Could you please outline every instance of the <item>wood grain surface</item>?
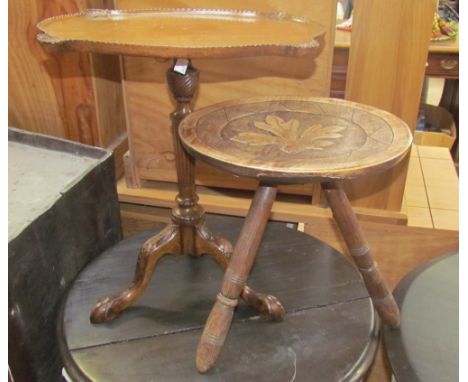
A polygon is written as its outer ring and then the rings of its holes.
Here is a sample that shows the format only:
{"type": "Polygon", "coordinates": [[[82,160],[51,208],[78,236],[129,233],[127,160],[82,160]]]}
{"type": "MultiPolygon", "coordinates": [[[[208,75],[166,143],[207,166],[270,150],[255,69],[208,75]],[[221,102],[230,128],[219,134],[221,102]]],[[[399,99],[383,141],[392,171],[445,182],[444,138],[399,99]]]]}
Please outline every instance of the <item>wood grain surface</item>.
{"type": "Polygon", "coordinates": [[[319,40],[326,30],[322,25],[302,18],[281,13],[262,13],[250,11],[204,9],[170,8],[149,10],[89,10],[74,14],[53,17],[40,22],[37,27],[44,33],[37,36],[39,41],[52,47],[91,52],[168,58],[183,57],[187,58],[202,57],[236,57],[265,55],[296,56],[305,55],[320,46],[319,40]]]}
{"type": "MultiPolygon", "coordinates": [[[[249,282],[257,289],[276,294],[284,303],[288,313],[284,322],[274,323],[258,320],[254,311],[241,302],[236,311],[233,327],[218,364],[210,373],[202,376],[195,369],[195,351],[204,323],[224,275],[210,256],[197,259],[168,257],[163,258],[154,278],[138,304],[124,312],[116,321],[103,325],[91,325],[86,314],[97,297],[113,288],[118,290],[130,280],[138,248],[155,230],[139,234],[121,243],[92,263],[77,279],[66,300],[62,324],[62,351],[67,369],[76,381],[90,380],[111,381],[146,381],[156,378],[163,381],[256,380],[280,381],[291,380],[360,380],[371,362],[375,350],[376,330],[373,311],[362,281],[352,266],[338,253],[319,241],[291,229],[280,223],[269,223],[249,282]]],[[[218,233],[234,242],[240,231],[243,219],[210,216],[207,221],[209,225],[218,229],[218,233]]]]}
{"type": "Polygon", "coordinates": [[[194,112],[183,121],[179,129],[179,134],[187,150],[199,159],[228,171],[241,175],[287,183],[326,179],[351,178],[371,172],[385,169],[398,162],[409,150],[412,139],[407,124],[389,113],[367,106],[341,100],[320,98],[280,97],[263,97],[220,103],[194,112]]]}
{"type": "Polygon", "coordinates": [[[31,2],[20,1],[9,1],[8,11],[9,19],[15,21],[9,23],[8,78],[8,125],[25,130],[65,138],[83,143],[117,150],[115,158],[117,175],[123,174],[120,168],[121,156],[119,152],[126,146],[126,130],[120,76],[119,57],[70,52],[66,54],[48,54],[40,45],[36,38],[38,31],[35,25],[42,19],[67,13],[75,13],[89,6],[97,8],[111,5],[108,0],[76,0],[64,2],[53,0],[35,0],[31,2]]]}
{"type": "MultiPolygon", "coordinates": [[[[351,35],[345,99],[366,104],[391,112],[406,122],[414,133],[419,108],[430,39],[433,16],[436,5],[434,0],[412,1],[398,0],[389,2],[385,0],[357,0],[354,5],[353,22],[353,30],[351,35]]],[[[397,211],[401,209],[409,157],[392,169],[362,180],[354,180],[347,184],[346,191],[355,206],[383,209],[397,211]]]]}
{"type": "MultiPolygon", "coordinates": [[[[459,239],[458,232],[415,227],[401,226],[371,222],[361,222],[362,228],[366,235],[369,245],[373,250],[373,257],[383,274],[385,275],[391,289],[395,287],[404,276],[419,266],[437,257],[458,251],[459,239]]],[[[322,219],[322,221],[314,224],[305,224],[305,232],[325,242],[340,252],[350,256],[345,243],[339,232],[338,228],[334,222],[322,219]]],[[[374,364],[370,370],[367,382],[391,382],[391,376],[390,368],[382,343],[378,350],[374,364]]]]}
{"type": "MultiPolygon", "coordinates": [[[[300,57],[261,57],[218,59],[193,59],[193,65],[200,70],[200,88],[194,103],[194,110],[222,101],[252,96],[262,96],[288,94],[297,94],[307,96],[328,96],[330,85],[336,5],[336,0],[305,3],[301,0],[286,1],[280,0],[254,0],[244,3],[234,0],[218,0],[214,2],[206,0],[116,0],[116,8],[124,9],[166,7],[209,8],[252,10],[260,12],[283,12],[293,15],[299,15],[326,26],[326,34],[317,57],[310,56],[300,57]]],[[[167,182],[176,182],[174,156],[168,116],[174,107],[165,83],[165,72],[171,63],[165,61],[146,58],[124,57],[124,84],[129,132],[130,149],[136,175],[143,180],[157,180],[167,182]]],[[[250,179],[238,178],[207,165],[197,166],[196,179],[198,184],[217,186],[227,183],[229,187],[254,190],[256,186],[250,179]]],[[[312,196],[312,188],[304,188],[298,192],[312,196]]]]}
{"type": "MultiPolygon", "coordinates": [[[[384,274],[392,290],[404,276],[417,267],[432,259],[458,250],[459,238],[458,232],[425,228],[409,227],[403,225],[387,224],[365,221],[361,221],[361,225],[366,235],[369,244],[373,251],[373,256],[383,274],[384,274]]],[[[155,208],[132,205],[121,203],[122,221],[125,238],[152,227],[156,222],[168,221],[169,215],[155,208]]],[[[312,218],[305,226],[305,233],[313,236],[326,243],[351,259],[344,241],[335,222],[325,216],[312,218]]],[[[369,372],[367,382],[391,382],[391,372],[382,343],[380,343],[374,363],[369,372]]]]}

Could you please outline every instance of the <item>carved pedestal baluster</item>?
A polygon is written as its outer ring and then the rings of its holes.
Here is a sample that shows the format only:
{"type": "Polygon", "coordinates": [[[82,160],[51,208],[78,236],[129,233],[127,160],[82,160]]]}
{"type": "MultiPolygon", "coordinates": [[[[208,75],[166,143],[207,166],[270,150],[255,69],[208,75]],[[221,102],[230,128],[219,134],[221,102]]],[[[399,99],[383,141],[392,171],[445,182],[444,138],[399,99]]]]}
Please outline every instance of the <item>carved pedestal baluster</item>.
{"type": "MultiPolygon", "coordinates": [[[[195,188],[195,159],[188,155],[182,146],[178,133],[179,123],[191,112],[190,104],[197,90],[199,73],[188,61],[185,74],[177,73],[173,67],[167,71],[167,81],[170,89],[177,102],[176,109],[171,115],[173,137],[179,193],[176,198],[177,205],[172,211],[172,223],[161,232],[148,240],[141,248],[137,263],[134,279],[131,285],[118,295],[105,297],[98,302],[93,309],[90,316],[91,323],[100,323],[110,321],[116,318],[142,294],[151,278],[158,261],[166,254],[200,256],[206,254],[213,255],[224,271],[227,267],[232,252],[232,246],[228,241],[212,233],[205,225],[205,211],[198,203],[198,198],[195,188]]],[[[275,297],[255,292],[250,288],[246,286],[242,291],[242,297],[246,303],[271,320],[281,320],[284,315],[284,309],[275,297]]]]}

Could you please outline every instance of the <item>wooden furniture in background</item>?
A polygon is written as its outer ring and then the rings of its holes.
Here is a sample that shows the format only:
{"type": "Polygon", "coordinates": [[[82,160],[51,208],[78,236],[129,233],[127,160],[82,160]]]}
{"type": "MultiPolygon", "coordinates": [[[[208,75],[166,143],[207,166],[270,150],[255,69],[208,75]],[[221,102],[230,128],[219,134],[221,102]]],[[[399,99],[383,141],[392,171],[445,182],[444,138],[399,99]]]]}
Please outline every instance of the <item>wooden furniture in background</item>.
{"type": "Polygon", "coordinates": [[[8,115],[8,125],[21,129],[68,139],[82,143],[115,150],[116,164],[116,176],[120,177],[123,173],[122,155],[128,148],[122,90],[120,79],[121,75],[119,57],[98,54],[70,53],[49,54],[43,51],[36,39],[37,31],[35,25],[43,18],[76,12],[88,6],[97,8],[109,6],[110,0],[77,0],[65,1],[51,0],[18,1],[9,0],[8,5],[9,28],[8,39],[8,78],[9,82],[8,115]]]}
{"type": "MultiPolygon", "coordinates": [[[[459,78],[459,39],[437,42],[430,42],[428,51],[427,64],[425,71],[425,76],[432,77],[436,77],[455,80],[459,78]]],[[[335,34],[334,55],[333,59],[332,78],[330,96],[338,98],[345,98],[346,83],[352,32],[336,30],[335,34]]]]}
{"type": "MultiPolygon", "coordinates": [[[[113,320],[141,296],[147,286],[157,264],[162,257],[167,254],[200,256],[206,254],[213,255],[222,268],[226,269],[232,250],[229,243],[209,231],[205,225],[203,208],[198,203],[194,181],[195,171],[194,160],[185,152],[178,138],[179,123],[191,113],[190,104],[198,88],[199,73],[191,64],[190,59],[200,57],[228,58],[260,55],[277,56],[305,56],[311,58],[320,46],[325,29],[319,24],[308,20],[287,15],[255,12],[193,9],[168,10],[124,11],[88,11],[44,20],[37,25],[43,33],[37,36],[47,49],[56,50],[60,49],[146,56],[173,57],[177,59],[166,75],[169,88],[177,102],[176,110],[171,114],[173,138],[179,191],[176,199],[177,206],[172,213],[172,223],[162,232],[146,241],[141,248],[132,284],[119,294],[102,298],[92,310],[90,318],[94,324],[113,320]],[[207,41],[199,37],[210,36],[207,41]],[[285,31],[296,31],[291,35],[285,31]]],[[[273,320],[283,319],[284,309],[275,297],[255,292],[243,283],[239,291],[246,303],[252,306],[261,314],[273,320]]],[[[263,216],[264,224],[268,216],[263,216]]]]}
{"type": "Polygon", "coordinates": [[[197,368],[202,372],[206,372],[213,367],[220,353],[233,319],[234,311],[250,273],[277,191],[276,184],[293,184],[301,182],[320,182],[334,216],[367,287],[375,307],[385,324],[395,327],[399,325],[398,308],[372,258],[364,236],[346,194],[337,182],[385,170],[395,165],[408,153],[412,141],[409,128],[404,122],[393,115],[378,109],[350,102],[328,98],[262,97],[221,103],[197,110],[186,117],[180,124],[179,134],[184,147],[196,158],[236,175],[249,176],[260,182],[253,199],[243,227],[226,271],[220,293],[207,321],[197,352],[197,368]]]}
{"type": "MultiPolygon", "coordinates": [[[[358,77],[350,85],[351,98],[366,103],[365,98],[383,97],[379,106],[405,119],[399,107],[406,108],[408,114],[416,115],[419,104],[419,97],[414,99],[415,89],[421,88],[434,7],[432,1],[426,0],[417,4],[395,5],[389,14],[390,5],[383,1],[373,2],[372,7],[364,1],[356,3],[356,11],[366,7],[365,33],[356,32],[353,45],[356,51],[349,62],[350,68],[367,84],[363,87],[357,87],[358,77]],[[418,51],[408,55],[409,46],[418,46],[418,51]],[[358,63],[363,59],[377,61],[369,64],[358,63]],[[389,109],[387,101],[391,96],[395,101],[389,109]],[[370,81],[369,76],[378,76],[380,81],[370,81]],[[385,82],[381,77],[382,70],[386,71],[385,82]],[[379,55],[365,53],[379,50],[379,55]],[[410,80],[407,91],[402,90],[410,80]],[[375,19],[383,22],[367,22],[375,19]]],[[[258,1],[248,6],[288,11],[290,6],[301,10],[301,14],[314,20],[318,19],[327,26],[325,47],[316,59],[317,67],[304,72],[302,61],[288,59],[275,61],[261,58],[219,63],[200,61],[196,65],[203,65],[206,80],[195,103],[196,108],[220,101],[256,95],[292,95],[307,96],[328,95],[330,88],[330,74],[334,36],[335,14],[336,2],[306,2],[258,1]],[[262,72],[252,75],[251,68],[261,68],[262,72]]],[[[130,149],[127,157],[129,166],[127,186],[119,188],[120,200],[147,203],[149,198],[138,200],[138,190],[130,187],[142,187],[148,196],[161,187],[160,182],[172,182],[176,179],[173,164],[173,154],[168,148],[168,128],[164,126],[163,117],[169,110],[167,92],[162,88],[164,81],[157,79],[162,89],[155,94],[148,82],[156,78],[162,78],[161,64],[140,59],[125,60],[124,84],[130,141],[130,149]],[[151,147],[151,120],[158,120],[158,143],[155,148],[151,147]],[[161,106],[160,110],[152,106],[157,103],[161,106]]],[[[400,169],[380,177],[371,179],[365,186],[354,183],[348,186],[351,203],[372,217],[378,214],[384,219],[405,221],[405,212],[402,208],[402,198],[407,168],[403,162],[400,169]]],[[[254,189],[257,183],[241,178],[235,178],[205,165],[197,164],[197,184],[235,189],[254,189]]],[[[319,188],[308,185],[296,185],[278,189],[283,194],[306,195],[310,198],[304,205],[324,206],[324,198],[319,188]]],[[[141,6],[138,2],[116,1],[116,7],[141,6]]],[[[230,1],[205,2],[229,7],[230,1]]],[[[154,0],[141,1],[142,6],[159,3],[154,0]]],[[[406,121],[414,128],[414,120],[408,117],[406,121]]]]}
{"type": "MultiPolygon", "coordinates": [[[[79,275],[64,303],[63,315],[58,322],[62,353],[66,368],[73,381],[145,382],[153,379],[182,382],[223,381],[227,382],[250,381],[282,382],[287,381],[362,381],[374,357],[378,337],[379,323],[359,273],[343,256],[318,240],[286,227],[285,223],[269,222],[250,281],[257,288],[279,296],[289,313],[284,321],[266,323],[258,318],[257,313],[245,304],[239,304],[231,333],[234,337],[223,353],[216,368],[208,374],[200,375],[194,370],[193,357],[202,328],[224,273],[209,256],[200,259],[164,257],[154,279],[137,305],[125,311],[120,319],[108,326],[90,324],[87,313],[97,298],[108,290],[124,288],[132,277],[132,266],[136,259],[139,246],[163,226],[159,225],[146,232],[140,232],[105,252],[79,275]]],[[[239,234],[244,219],[211,215],[206,218],[209,225],[219,227],[222,235],[234,242],[239,234]]]]}
{"type": "MultiPolygon", "coordinates": [[[[174,106],[165,87],[165,64],[151,59],[123,56],[121,68],[117,57],[71,53],[56,55],[45,55],[37,45],[33,25],[43,17],[75,11],[84,7],[132,9],[136,8],[175,7],[237,8],[240,4],[233,0],[186,0],[182,1],[154,0],[77,0],[65,6],[54,3],[37,0],[31,8],[22,1],[9,3],[9,17],[17,21],[10,24],[9,43],[9,123],[21,128],[74,139],[82,142],[111,148],[118,147],[121,155],[126,145],[124,111],[125,108],[131,149],[127,154],[127,179],[132,187],[141,185],[141,179],[175,182],[176,177],[169,123],[166,117],[174,106]],[[125,107],[121,107],[120,74],[123,79],[125,107]],[[158,132],[157,136],[152,133],[154,125],[158,132]]],[[[248,3],[249,8],[266,11],[280,10],[317,20],[328,27],[323,49],[312,65],[309,59],[273,58],[250,58],[230,60],[197,60],[195,64],[203,69],[204,82],[196,101],[197,108],[211,103],[253,95],[290,94],[309,96],[327,96],[330,88],[330,83],[336,4],[335,0],[307,3],[301,0],[286,2],[279,0],[256,0],[248,3]]],[[[364,59],[363,50],[379,50],[377,72],[393,66],[393,72],[408,75],[421,70],[419,56],[423,53],[426,40],[421,31],[429,30],[432,19],[427,9],[432,7],[431,1],[426,0],[417,4],[410,2],[401,6],[383,1],[376,1],[368,8],[365,1],[356,1],[356,12],[365,7],[366,20],[373,20],[377,14],[378,22],[365,22],[366,33],[355,39],[354,46],[360,46],[356,59],[364,59]],[[418,46],[417,56],[398,55],[395,44],[401,47],[408,44],[418,46]]],[[[377,179],[364,187],[352,187],[351,202],[368,216],[404,222],[406,212],[401,209],[402,175],[389,188],[377,179]]],[[[197,183],[237,189],[255,189],[256,183],[246,179],[238,179],[202,165],[197,174],[197,183]]],[[[286,190],[288,194],[308,195],[302,207],[316,211],[318,216],[324,212],[309,207],[311,195],[315,206],[321,205],[322,200],[319,189],[309,186],[297,185],[286,190]]],[[[428,69],[439,67],[446,54],[452,54],[443,42],[438,49],[436,44],[430,45],[434,55],[441,54],[436,66],[430,64],[428,69]]],[[[119,191],[121,199],[137,199],[133,190],[123,187],[119,191]]],[[[369,81],[362,77],[368,88],[357,91],[369,91],[369,87],[386,88],[381,82],[369,81]]],[[[161,185],[153,182],[143,182],[148,194],[161,185]]],[[[372,75],[373,69],[362,72],[363,65],[354,65],[360,75],[372,75]]],[[[414,103],[401,94],[396,95],[400,103],[409,105],[414,103]]],[[[385,93],[395,93],[392,83],[385,93]]],[[[411,87],[418,88],[416,75],[411,87]]],[[[379,76],[382,81],[396,76],[379,76]]],[[[457,68],[447,69],[453,76],[457,68]]],[[[399,110],[390,110],[400,116],[399,110]]]]}
{"type": "MultiPolygon", "coordinates": [[[[433,16],[436,4],[435,0],[426,0],[415,2],[400,0],[390,2],[383,0],[358,0],[355,4],[353,19],[353,27],[346,85],[346,99],[377,107],[395,114],[408,124],[412,132],[415,130],[418,113],[430,38],[433,16]]],[[[346,190],[356,206],[389,210],[401,210],[409,156],[398,165],[378,175],[346,183],[346,190]]]]}
{"type": "MultiPolygon", "coordinates": [[[[272,95],[327,96],[330,86],[331,67],[336,7],[336,0],[314,2],[274,0],[257,0],[244,3],[234,0],[190,0],[176,1],[154,0],[115,0],[116,8],[123,9],[164,7],[240,9],[273,12],[281,11],[294,15],[300,15],[325,26],[326,32],[318,55],[299,57],[261,57],[193,60],[193,64],[200,70],[202,78],[199,92],[193,106],[198,108],[222,101],[261,95],[265,96],[272,95]]],[[[169,182],[176,182],[176,177],[174,157],[170,127],[167,116],[173,108],[173,103],[167,89],[164,77],[167,63],[136,57],[125,57],[123,82],[129,135],[129,151],[127,157],[127,184],[131,187],[147,187],[145,180],[169,182]]],[[[197,164],[196,177],[196,184],[219,187],[254,190],[256,186],[256,182],[246,178],[235,178],[231,175],[204,164],[197,164]]],[[[310,185],[289,187],[288,192],[312,196],[314,189],[310,185]]]]}
{"type": "MultiPolygon", "coordinates": [[[[458,154],[458,102],[459,54],[459,40],[457,36],[456,40],[430,42],[429,49],[425,71],[425,77],[431,77],[444,78],[445,80],[443,91],[439,104],[451,113],[455,121],[456,129],[456,143],[452,149],[452,154],[455,160],[458,154]]],[[[335,36],[335,45],[332,74],[331,91],[331,97],[345,98],[345,91],[349,57],[349,53],[351,42],[351,33],[345,31],[337,30],[335,36]]]]}

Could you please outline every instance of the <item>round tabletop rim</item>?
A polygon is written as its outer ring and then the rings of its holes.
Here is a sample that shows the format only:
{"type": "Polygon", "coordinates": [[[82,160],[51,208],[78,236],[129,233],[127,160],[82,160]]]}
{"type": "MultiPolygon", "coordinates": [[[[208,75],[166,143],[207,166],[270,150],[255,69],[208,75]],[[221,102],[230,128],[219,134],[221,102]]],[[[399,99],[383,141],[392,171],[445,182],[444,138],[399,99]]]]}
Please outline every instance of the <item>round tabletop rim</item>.
{"type": "Polygon", "coordinates": [[[141,57],[176,58],[234,58],[260,56],[269,56],[300,57],[310,54],[317,55],[323,44],[323,39],[326,33],[324,25],[306,17],[281,12],[229,9],[225,8],[221,9],[206,7],[197,8],[181,7],[152,7],[143,9],[111,9],[113,10],[88,8],[80,11],[53,16],[43,19],[35,25],[40,32],[37,36],[38,41],[51,49],[56,50],[60,49],[95,53],[127,55],[141,57]],[[55,21],[67,18],[86,16],[94,14],[108,15],[148,13],[151,12],[171,12],[175,15],[192,12],[230,13],[240,15],[255,15],[259,17],[283,19],[296,22],[306,23],[317,29],[313,34],[309,36],[307,41],[292,44],[284,43],[275,43],[243,44],[223,46],[214,45],[195,47],[188,45],[178,46],[164,45],[132,44],[115,41],[109,41],[59,38],[48,33],[47,26],[55,21]]]}
{"type": "MultiPolygon", "coordinates": [[[[399,366],[394,357],[389,352],[388,347],[391,347],[397,350],[401,358],[409,359],[406,348],[399,329],[395,329],[385,326],[382,331],[383,340],[392,373],[398,382],[425,382],[419,378],[417,373],[410,363],[406,362],[403,367],[399,366]]],[[[431,267],[442,261],[454,256],[459,256],[459,251],[454,251],[447,254],[442,255],[428,261],[410,272],[398,283],[393,292],[394,297],[400,309],[402,308],[404,301],[411,286],[416,279],[431,267]]]]}
{"type": "Polygon", "coordinates": [[[251,97],[245,99],[224,101],[193,111],[180,123],[178,134],[185,149],[192,155],[199,159],[217,167],[221,167],[233,172],[238,175],[252,177],[262,180],[268,180],[288,182],[339,179],[349,179],[372,173],[381,172],[392,167],[402,160],[410,151],[413,140],[410,128],[405,121],[391,113],[375,107],[351,101],[325,97],[275,96],[251,97]],[[252,165],[241,164],[233,158],[226,160],[225,153],[199,147],[189,139],[194,139],[192,133],[197,126],[199,119],[212,112],[220,110],[224,107],[229,107],[270,101],[299,101],[331,105],[336,104],[342,106],[351,106],[365,112],[369,112],[380,117],[385,121],[393,122],[396,127],[391,129],[395,136],[394,141],[398,141],[398,145],[393,144],[392,151],[383,159],[378,157],[374,160],[368,161],[365,166],[359,165],[347,167],[337,167],[329,169],[319,169],[311,171],[298,170],[292,166],[287,168],[269,167],[256,164],[252,165]]]}
{"type": "MultiPolygon", "coordinates": [[[[346,382],[351,382],[364,377],[374,359],[379,341],[379,335],[382,327],[380,319],[372,307],[372,302],[369,296],[365,298],[369,305],[371,313],[369,332],[370,337],[366,347],[363,348],[355,364],[348,371],[341,381],[346,382]]],[[[65,320],[65,312],[73,285],[70,288],[66,293],[60,305],[57,324],[57,331],[59,347],[62,358],[64,362],[64,367],[69,376],[76,382],[90,382],[92,376],[85,371],[79,363],[75,362],[75,358],[72,354],[73,351],[84,349],[86,347],[71,349],[68,348],[67,339],[64,326],[65,320]]],[[[148,232],[153,232],[154,228],[140,232],[140,233],[134,236],[146,234],[148,232]]],[[[92,267],[92,263],[97,259],[93,259],[81,272],[85,272],[87,268],[92,267]]],[[[112,247],[122,246],[124,242],[133,239],[128,238],[112,247]]],[[[112,248],[109,248],[101,254],[112,252],[112,248]]],[[[327,245],[319,239],[314,237],[314,239],[327,245]]],[[[158,228],[163,227],[163,224],[157,224],[158,228]]],[[[342,258],[342,255],[332,248],[333,252],[337,252],[342,258]]],[[[351,300],[348,302],[352,303],[355,301],[351,300]]],[[[347,261],[343,256],[342,260],[347,261]]],[[[303,235],[303,233],[295,232],[303,235]]],[[[102,345],[94,345],[98,347],[102,345]]],[[[142,337],[141,340],[146,339],[142,337]]]]}

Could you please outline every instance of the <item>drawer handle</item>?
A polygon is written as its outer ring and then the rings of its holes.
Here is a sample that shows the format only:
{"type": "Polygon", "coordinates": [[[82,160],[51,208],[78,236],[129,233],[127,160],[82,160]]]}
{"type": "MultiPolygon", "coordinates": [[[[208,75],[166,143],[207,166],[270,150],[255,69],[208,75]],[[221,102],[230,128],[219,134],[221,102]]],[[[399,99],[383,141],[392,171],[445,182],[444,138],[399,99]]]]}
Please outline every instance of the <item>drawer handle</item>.
{"type": "Polygon", "coordinates": [[[448,60],[444,59],[440,61],[440,63],[441,67],[445,70],[451,70],[457,67],[458,63],[458,60],[448,60]]]}

